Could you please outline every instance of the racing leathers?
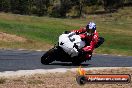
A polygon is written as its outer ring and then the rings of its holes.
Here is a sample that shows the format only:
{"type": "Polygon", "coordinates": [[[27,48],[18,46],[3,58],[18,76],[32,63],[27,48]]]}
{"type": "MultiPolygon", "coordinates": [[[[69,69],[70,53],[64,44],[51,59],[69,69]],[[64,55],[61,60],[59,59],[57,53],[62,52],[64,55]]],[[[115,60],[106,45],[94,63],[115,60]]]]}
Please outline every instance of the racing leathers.
{"type": "Polygon", "coordinates": [[[98,34],[96,30],[95,31],[92,35],[89,35],[89,32],[88,34],[86,28],[82,28],[78,30],[75,30],[71,31],[77,33],[75,34],[80,34],[78,35],[82,38],[81,39],[85,41],[86,45],[86,46],[82,48],[82,51],[86,53],[85,55],[87,56],[84,58],[88,59],[91,59],[92,55],[92,53],[94,49],[98,42],[99,38],[98,34]]]}

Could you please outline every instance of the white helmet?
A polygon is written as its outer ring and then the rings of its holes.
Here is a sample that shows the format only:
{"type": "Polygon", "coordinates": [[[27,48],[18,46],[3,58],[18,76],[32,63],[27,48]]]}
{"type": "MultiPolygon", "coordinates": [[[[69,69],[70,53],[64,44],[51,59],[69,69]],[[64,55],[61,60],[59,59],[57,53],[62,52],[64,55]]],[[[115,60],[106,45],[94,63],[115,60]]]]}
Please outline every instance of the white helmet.
{"type": "Polygon", "coordinates": [[[87,26],[86,27],[87,33],[89,33],[91,35],[95,32],[96,28],[96,24],[93,22],[89,22],[87,26]]]}

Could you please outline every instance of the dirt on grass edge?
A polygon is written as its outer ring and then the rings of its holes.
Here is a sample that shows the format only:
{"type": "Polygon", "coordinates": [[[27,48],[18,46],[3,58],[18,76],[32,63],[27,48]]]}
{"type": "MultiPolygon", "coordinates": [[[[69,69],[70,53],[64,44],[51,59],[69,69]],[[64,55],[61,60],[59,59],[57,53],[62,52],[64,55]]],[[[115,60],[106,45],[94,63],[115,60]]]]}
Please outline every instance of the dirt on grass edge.
{"type": "Polygon", "coordinates": [[[18,42],[26,42],[28,40],[24,38],[16,35],[9,34],[2,32],[0,32],[0,41],[9,42],[15,42],[13,41],[18,42]]]}
{"type": "MultiPolygon", "coordinates": [[[[0,88],[83,88],[81,87],[86,88],[132,88],[132,84],[131,82],[127,84],[86,84],[82,86],[78,85],[76,81],[76,77],[78,73],[76,71],[72,72],[74,71],[68,71],[65,73],[60,73],[58,72],[54,73],[38,74],[25,76],[9,78],[0,78],[0,88]]],[[[91,69],[86,72],[89,74],[130,74],[132,77],[132,69],[126,68],[120,68],[118,69],[102,69],[104,70],[98,69],[91,70],[93,69],[91,69]]]]}

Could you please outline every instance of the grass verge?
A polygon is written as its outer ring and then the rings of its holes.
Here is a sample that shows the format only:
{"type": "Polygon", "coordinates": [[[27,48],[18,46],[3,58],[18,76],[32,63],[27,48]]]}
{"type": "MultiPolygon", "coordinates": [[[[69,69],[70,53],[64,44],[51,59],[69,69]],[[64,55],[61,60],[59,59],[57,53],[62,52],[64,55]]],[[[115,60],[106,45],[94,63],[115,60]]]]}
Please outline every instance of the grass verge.
{"type": "Polygon", "coordinates": [[[40,49],[44,50],[47,49],[47,45],[49,45],[49,47],[48,48],[54,45],[58,41],[58,37],[63,31],[68,30],[78,29],[86,25],[88,21],[95,21],[97,24],[97,29],[99,33],[99,35],[104,37],[105,38],[105,42],[100,48],[95,50],[95,53],[104,53],[113,54],[130,55],[131,57],[132,53],[132,24],[132,10],[131,12],[132,7],[127,7],[125,8],[120,10],[116,13],[107,14],[95,15],[88,15],[85,20],[85,18],[77,19],[64,19],[54,18],[44,17],[26,16],[18,15],[7,13],[0,13],[0,32],[2,32],[19,36],[26,38],[26,39],[30,41],[25,42],[27,43],[17,42],[5,42],[1,41],[0,44],[0,48],[17,48],[36,49],[40,49]]]}
{"type": "MultiPolygon", "coordinates": [[[[65,73],[52,73],[42,74],[38,74],[29,76],[25,76],[14,78],[16,77],[10,78],[6,78],[6,79],[1,85],[0,83],[0,88],[39,88],[37,87],[42,88],[83,88],[81,87],[86,88],[130,88],[132,87],[132,83],[125,84],[121,83],[123,84],[86,84],[82,86],[78,85],[76,81],[76,77],[77,73],[76,72],[72,72],[68,71],[65,73]]],[[[90,70],[86,72],[89,74],[130,74],[132,77],[132,69],[126,68],[121,68],[117,69],[111,69],[95,70],[90,70]]]]}

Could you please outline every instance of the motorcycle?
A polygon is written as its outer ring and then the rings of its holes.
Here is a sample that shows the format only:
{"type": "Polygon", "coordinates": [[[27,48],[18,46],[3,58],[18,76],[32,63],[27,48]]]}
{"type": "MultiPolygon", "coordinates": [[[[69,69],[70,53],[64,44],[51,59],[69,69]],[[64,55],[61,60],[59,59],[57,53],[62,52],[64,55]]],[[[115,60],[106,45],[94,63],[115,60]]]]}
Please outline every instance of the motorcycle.
{"type": "MultiPolygon", "coordinates": [[[[85,58],[85,53],[82,53],[82,51],[80,51],[82,47],[83,48],[86,44],[85,41],[82,40],[81,37],[74,32],[69,32],[71,33],[64,33],[59,36],[59,40],[57,45],[56,45],[51,49],[44,54],[41,58],[41,63],[47,65],[45,64],[49,64],[53,62],[54,61],[68,62],[72,62],[73,65],[79,65],[83,62],[88,60],[90,60],[85,58]]],[[[90,52],[89,54],[91,54],[90,52]]]]}

